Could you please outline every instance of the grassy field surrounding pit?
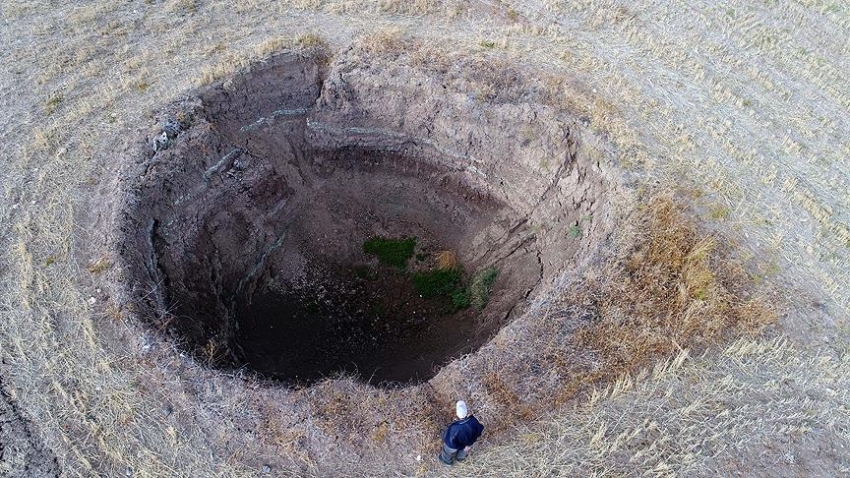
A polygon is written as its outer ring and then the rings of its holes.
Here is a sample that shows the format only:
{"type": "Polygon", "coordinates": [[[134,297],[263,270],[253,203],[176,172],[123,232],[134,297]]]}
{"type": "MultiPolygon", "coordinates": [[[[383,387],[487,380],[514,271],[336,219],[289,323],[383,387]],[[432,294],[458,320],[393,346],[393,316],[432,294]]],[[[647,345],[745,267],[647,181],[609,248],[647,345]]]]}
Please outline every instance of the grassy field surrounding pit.
{"type": "MultiPolygon", "coordinates": [[[[562,476],[840,476],[850,474],[850,336],[850,76],[850,5],[834,0],[713,1],[329,1],[319,0],[227,2],[184,0],[133,3],[9,0],[0,7],[0,156],[4,159],[0,221],[0,370],[3,395],[30,424],[32,439],[50,449],[66,476],[256,476],[268,462],[277,475],[562,476]],[[153,111],[184,93],[285,47],[320,56],[355,42],[392,61],[395,50],[427,50],[450,66],[460,64],[481,77],[479,90],[466,92],[472,102],[497,95],[502,85],[490,77],[501,62],[521,62],[547,80],[547,95],[580,118],[585,128],[611,141],[615,151],[589,148],[594,160],[625,169],[637,191],[651,195],[660,190],[690,204],[688,220],[700,228],[676,269],[680,282],[657,284],[657,292],[677,297],[668,315],[638,324],[596,295],[582,297],[608,314],[602,328],[585,333],[576,344],[599,352],[584,363],[563,363],[569,344],[550,342],[527,366],[551,370],[551,381],[569,383],[554,397],[533,397],[535,388],[500,380],[498,365],[474,371],[461,359],[446,374],[460,383],[473,371],[481,380],[481,393],[467,398],[489,432],[463,467],[451,472],[432,460],[434,436],[407,438],[404,431],[431,419],[435,428],[451,418],[451,409],[432,409],[441,389],[410,396],[401,391],[375,391],[348,380],[323,383],[309,397],[264,390],[257,382],[202,369],[128,319],[97,284],[101,277],[114,272],[111,257],[79,257],[77,247],[96,240],[78,223],[80,199],[118,169],[115,161],[101,161],[110,148],[154,124],[153,111]],[[383,422],[364,412],[399,403],[410,405],[403,419],[383,422]],[[571,383],[559,372],[606,363],[606,376],[589,375],[571,383]],[[710,250],[727,253],[736,269],[715,277],[710,250]],[[714,305],[710,328],[684,320],[709,301],[714,305]],[[642,349],[619,348],[615,332],[637,334],[642,349]],[[316,414],[309,422],[291,423],[287,410],[302,407],[316,414]],[[748,309],[745,296],[773,306],[771,313],[748,309]],[[755,334],[773,314],[778,322],[764,335],[755,334]],[[328,436],[339,436],[350,448],[330,448],[328,436]],[[683,336],[679,349],[657,337],[683,336]],[[739,289],[723,277],[736,277],[753,286],[739,289]],[[543,400],[555,399],[563,406],[544,410],[543,400]]],[[[563,281],[541,305],[540,332],[557,339],[557,330],[546,329],[564,309],[556,307],[575,283],[563,281]]],[[[490,344],[484,352],[523,359],[524,345],[506,337],[490,344]]],[[[656,277],[625,261],[622,267],[642,278],[656,277]]],[[[625,240],[640,236],[638,228],[621,231],[625,240]]],[[[2,462],[0,474],[15,472],[14,463],[2,462]]],[[[648,242],[647,254],[665,254],[648,242]]],[[[598,289],[613,295],[630,289],[598,289]]]]}

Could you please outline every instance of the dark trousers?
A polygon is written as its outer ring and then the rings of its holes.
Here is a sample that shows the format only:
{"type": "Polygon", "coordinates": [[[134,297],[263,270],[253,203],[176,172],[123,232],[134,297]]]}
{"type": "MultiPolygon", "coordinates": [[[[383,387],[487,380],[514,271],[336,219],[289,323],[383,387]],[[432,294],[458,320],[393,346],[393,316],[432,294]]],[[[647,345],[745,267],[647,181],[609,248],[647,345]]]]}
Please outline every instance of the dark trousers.
{"type": "Polygon", "coordinates": [[[443,443],[439,458],[442,462],[449,465],[453,464],[455,457],[458,462],[463,461],[467,457],[468,453],[465,449],[454,449],[443,443]]]}

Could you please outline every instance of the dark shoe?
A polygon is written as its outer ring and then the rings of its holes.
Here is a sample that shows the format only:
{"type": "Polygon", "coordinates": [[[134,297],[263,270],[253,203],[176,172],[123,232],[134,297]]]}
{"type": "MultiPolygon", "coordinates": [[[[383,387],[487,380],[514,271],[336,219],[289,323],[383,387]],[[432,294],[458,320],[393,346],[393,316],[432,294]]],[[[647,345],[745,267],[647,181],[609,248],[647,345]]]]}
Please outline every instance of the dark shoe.
{"type": "Polygon", "coordinates": [[[445,461],[441,453],[439,456],[438,454],[438,460],[445,465],[449,466],[453,466],[454,463],[451,461],[445,461]]]}

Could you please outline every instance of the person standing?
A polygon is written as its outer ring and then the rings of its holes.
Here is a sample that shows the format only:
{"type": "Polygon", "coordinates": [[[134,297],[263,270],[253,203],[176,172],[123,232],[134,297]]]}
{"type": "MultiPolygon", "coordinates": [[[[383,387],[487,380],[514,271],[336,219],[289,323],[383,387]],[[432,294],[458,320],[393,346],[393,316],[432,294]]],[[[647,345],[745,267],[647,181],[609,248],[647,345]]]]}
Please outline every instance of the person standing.
{"type": "Polygon", "coordinates": [[[467,456],[472,446],[481,435],[485,427],[478,421],[474,415],[469,414],[467,406],[465,402],[461,400],[456,403],[456,412],[458,419],[449,425],[443,434],[443,442],[439,460],[446,465],[453,465],[455,459],[459,462],[463,461],[467,456]]]}

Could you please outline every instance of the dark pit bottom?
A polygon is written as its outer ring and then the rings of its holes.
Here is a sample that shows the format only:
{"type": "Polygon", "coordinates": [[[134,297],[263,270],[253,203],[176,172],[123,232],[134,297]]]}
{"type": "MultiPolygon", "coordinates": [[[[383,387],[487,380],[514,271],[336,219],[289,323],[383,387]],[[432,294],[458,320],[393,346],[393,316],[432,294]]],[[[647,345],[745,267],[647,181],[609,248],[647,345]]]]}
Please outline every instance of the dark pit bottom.
{"type": "Polygon", "coordinates": [[[446,359],[466,350],[475,325],[474,311],[467,309],[457,311],[449,297],[422,298],[414,287],[411,272],[383,266],[358,265],[322,274],[302,284],[280,284],[267,287],[255,294],[251,302],[242,306],[237,316],[241,330],[235,339],[242,363],[266,376],[294,383],[307,383],[343,372],[357,375],[369,383],[421,381],[431,377],[446,359]]]}

